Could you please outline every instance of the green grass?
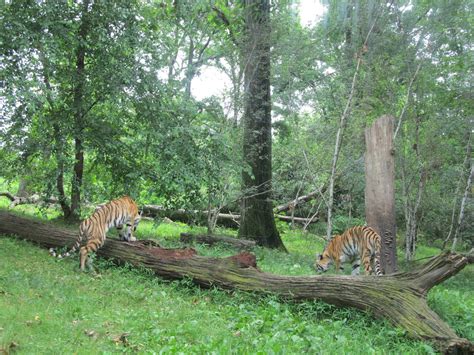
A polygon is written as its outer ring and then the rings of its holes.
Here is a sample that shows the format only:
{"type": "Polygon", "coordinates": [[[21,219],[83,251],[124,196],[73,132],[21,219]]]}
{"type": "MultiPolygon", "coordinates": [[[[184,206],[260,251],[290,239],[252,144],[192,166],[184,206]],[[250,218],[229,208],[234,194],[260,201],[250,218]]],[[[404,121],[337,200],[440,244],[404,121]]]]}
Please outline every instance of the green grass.
{"type": "MultiPolygon", "coordinates": [[[[151,275],[145,270],[114,266],[100,259],[94,262],[100,274],[78,273],[76,258],[57,261],[50,257],[46,250],[12,238],[0,237],[0,348],[7,349],[14,343],[17,353],[77,353],[81,354],[123,352],[206,353],[255,353],[259,354],[340,353],[362,354],[373,353],[433,353],[431,344],[408,339],[403,332],[387,323],[355,310],[338,308],[319,302],[288,302],[275,297],[243,292],[230,292],[217,289],[205,290],[195,286],[188,280],[168,282],[151,275]],[[119,336],[128,333],[123,342],[119,336]]],[[[462,336],[474,339],[472,312],[474,308],[474,298],[472,290],[473,268],[469,267],[453,278],[432,290],[429,295],[429,304],[462,336]]],[[[313,235],[295,231],[287,231],[282,235],[290,254],[259,248],[255,250],[259,266],[265,271],[288,275],[313,275],[314,253],[322,248],[322,240],[313,235]]],[[[183,224],[160,224],[144,221],[140,224],[138,237],[157,237],[164,246],[182,246],[177,239],[182,231],[203,232],[201,227],[192,228],[183,224]]],[[[235,250],[223,247],[210,248],[196,244],[197,251],[202,255],[223,256],[234,254],[235,250]]]]}
{"type": "MultiPolygon", "coordinates": [[[[193,285],[189,280],[169,282],[150,275],[148,271],[116,266],[99,259],[94,261],[99,274],[79,273],[77,257],[59,261],[50,257],[46,251],[24,241],[0,236],[0,349],[11,349],[23,354],[50,353],[76,353],[81,354],[126,352],[155,353],[254,353],[258,354],[341,353],[361,354],[374,353],[434,353],[430,344],[407,338],[403,331],[357,310],[337,308],[317,301],[300,303],[284,301],[276,297],[236,291],[230,292],[217,289],[205,290],[193,285]]],[[[454,277],[434,288],[428,295],[429,305],[462,336],[474,341],[474,288],[474,266],[469,266],[454,277]]],[[[261,248],[255,248],[258,265],[264,271],[285,275],[312,275],[315,254],[323,249],[324,240],[317,236],[296,230],[292,231],[286,225],[280,225],[283,241],[289,250],[288,254],[261,248]]],[[[138,238],[157,238],[164,247],[182,247],[178,237],[182,232],[205,233],[205,228],[177,223],[156,223],[142,220],[137,232],[138,238]]],[[[24,204],[15,208],[14,212],[44,219],[55,219],[59,212],[24,204]]],[[[211,248],[197,244],[195,247],[200,255],[223,257],[235,254],[235,249],[218,246],[211,248]]],[[[420,259],[439,253],[438,249],[419,245],[416,258],[420,259]]],[[[410,263],[403,263],[403,250],[399,250],[400,266],[404,270],[426,260],[410,263]]],[[[8,206],[9,200],[0,198],[0,209],[8,206]]],[[[216,233],[235,235],[235,231],[219,230],[216,233]]]]}
{"type": "Polygon", "coordinates": [[[361,312],[333,307],[320,302],[307,302],[301,303],[285,302],[274,297],[241,292],[227,292],[216,289],[204,290],[191,285],[189,281],[167,282],[149,275],[146,271],[115,267],[96,259],[101,274],[96,276],[76,272],[76,260],[57,261],[48,256],[47,252],[28,243],[8,238],[0,238],[0,310],[0,347],[5,348],[15,342],[19,353],[79,353],[129,351],[152,351],[198,353],[206,352],[227,353],[286,353],[319,352],[338,353],[342,351],[361,354],[379,352],[431,352],[430,345],[406,339],[402,332],[361,312]],[[116,339],[123,333],[129,333],[126,344],[116,339]]]}

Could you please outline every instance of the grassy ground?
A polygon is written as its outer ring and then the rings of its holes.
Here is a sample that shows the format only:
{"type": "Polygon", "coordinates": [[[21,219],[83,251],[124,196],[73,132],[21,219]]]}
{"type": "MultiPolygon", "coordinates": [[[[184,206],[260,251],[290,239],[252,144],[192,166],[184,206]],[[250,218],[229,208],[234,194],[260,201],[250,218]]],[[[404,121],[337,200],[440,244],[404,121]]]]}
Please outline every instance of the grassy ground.
{"type": "MultiPolygon", "coordinates": [[[[190,281],[167,282],[153,276],[146,271],[114,266],[101,260],[94,261],[99,271],[97,275],[77,272],[77,258],[59,261],[50,257],[46,251],[23,241],[0,236],[0,349],[14,349],[20,353],[77,353],[81,354],[121,352],[166,353],[272,353],[291,354],[307,352],[312,353],[347,353],[356,354],[379,353],[433,353],[430,344],[408,339],[401,330],[356,310],[338,308],[319,302],[286,302],[274,297],[241,292],[229,292],[216,289],[205,290],[192,285],[190,281]]],[[[430,306],[462,336],[474,340],[474,285],[474,267],[470,266],[454,277],[432,290],[429,295],[430,306]]],[[[314,275],[312,267],[315,252],[321,250],[323,242],[314,235],[286,231],[282,238],[291,253],[287,254],[258,248],[255,252],[259,266],[265,271],[288,275],[314,275]]],[[[156,237],[166,246],[178,246],[179,232],[203,230],[178,224],[160,224],[144,221],[140,224],[138,237],[156,237]]],[[[226,256],[236,253],[232,249],[196,246],[201,255],[226,256]]],[[[437,249],[420,247],[418,258],[438,253],[437,249]]],[[[18,207],[28,214],[36,213],[33,207],[18,207]]]]}

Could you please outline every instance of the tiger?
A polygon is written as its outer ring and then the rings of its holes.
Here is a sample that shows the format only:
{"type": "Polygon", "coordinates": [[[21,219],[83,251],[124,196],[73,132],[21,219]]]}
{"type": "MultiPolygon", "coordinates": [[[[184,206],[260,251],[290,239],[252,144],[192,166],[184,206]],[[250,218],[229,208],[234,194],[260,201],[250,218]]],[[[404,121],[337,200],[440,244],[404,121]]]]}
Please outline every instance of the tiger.
{"type": "Polygon", "coordinates": [[[363,261],[366,275],[372,274],[371,260],[373,259],[375,272],[377,276],[383,275],[380,264],[381,240],[380,236],[371,228],[367,226],[356,226],[348,229],[341,235],[335,235],[327,245],[321,254],[317,256],[315,263],[315,267],[318,271],[323,272],[327,271],[331,263],[335,263],[336,272],[343,268],[339,264],[349,261],[352,262],[352,275],[359,275],[360,259],[363,261]]]}
{"type": "Polygon", "coordinates": [[[96,252],[105,242],[107,232],[110,228],[114,227],[118,230],[120,239],[131,242],[136,241],[136,237],[133,235],[141,219],[141,214],[135,201],[127,195],[114,200],[96,209],[94,213],[88,218],[82,221],[79,227],[79,234],[75,243],[69,251],[63,254],[57,254],[53,248],[50,249],[50,255],[60,258],[69,256],[73,253],[80,247],[80,270],[84,271],[89,252],[96,252]],[[80,246],[85,237],[85,245],[80,246]]]}

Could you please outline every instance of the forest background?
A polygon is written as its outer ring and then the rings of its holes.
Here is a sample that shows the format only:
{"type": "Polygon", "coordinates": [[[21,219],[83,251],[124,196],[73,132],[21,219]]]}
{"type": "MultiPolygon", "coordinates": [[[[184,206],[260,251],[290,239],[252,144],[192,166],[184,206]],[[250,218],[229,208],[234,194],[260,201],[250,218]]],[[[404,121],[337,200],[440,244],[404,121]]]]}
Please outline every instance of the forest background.
{"type": "MultiPolygon", "coordinates": [[[[58,198],[64,218],[77,221],[83,205],[100,203],[128,193],[141,204],[155,204],[167,209],[209,210],[219,212],[239,212],[242,195],[242,175],[249,169],[242,150],[244,102],[245,98],[244,13],[240,1],[126,1],[86,2],[8,1],[2,10],[2,29],[0,157],[1,175],[7,184],[20,182],[20,195],[28,192],[58,198]],[[226,82],[221,93],[215,90],[216,82],[202,80],[201,74],[218,73],[218,81],[226,82]]],[[[399,236],[412,242],[404,247],[407,260],[414,259],[417,240],[439,247],[456,233],[462,249],[472,248],[473,212],[472,191],[468,183],[472,175],[473,75],[473,3],[469,1],[331,1],[320,4],[319,18],[302,25],[299,2],[282,0],[270,3],[270,46],[272,110],[272,176],[271,199],[278,205],[315,191],[315,198],[287,213],[293,216],[318,219],[304,228],[316,234],[336,233],[364,221],[364,129],[383,113],[395,116],[396,206],[399,236]],[[340,136],[340,151],[334,164],[336,138],[340,136]],[[333,214],[328,227],[328,211],[333,214]],[[458,218],[463,205],[463,219],[458,218]]]]}

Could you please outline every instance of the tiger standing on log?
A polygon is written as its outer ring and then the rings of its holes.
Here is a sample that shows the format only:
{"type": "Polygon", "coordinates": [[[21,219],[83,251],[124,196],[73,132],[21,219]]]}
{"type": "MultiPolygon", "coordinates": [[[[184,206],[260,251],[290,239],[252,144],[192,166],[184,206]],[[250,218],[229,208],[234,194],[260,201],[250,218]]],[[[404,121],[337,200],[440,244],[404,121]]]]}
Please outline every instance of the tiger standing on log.
{"type": "Polygon", "coordinates": [[[346,262],[352,262],[352,275],[359,275],[360,260],[362,260],[364,265],[366,275],[372,274],[371,260],[373,259],[375,274],[378,276],[383,275],[380,264],[381,238],[372,228],[365,226],[356,226],[346,230],[343,234],[334,236],[325,248],[322,254],[318,255],[315,264],[315,268],[319,271],[323,272],[327,271],[331,263],[334,262],[336,270],[343,269],[340,264],[346,262]]]}
{"type": "Polygon", "coordinates": [[[105,242],[107,231],[114,226],[119,232],[120,239],[127,241],[137,241],[133,234],[140,222],[141,216],[138,207],[134,200],[127,195],[118,199],[113,200],[97,209],[90,217],[82,221],[79,227],[79,234],[77,239],[70,251],[63,254],[56,255],[54,249],[50,249],[51,255],[61,258],[69,255],[73,253],[80,247],[80,269],[84,271],[89,252],[96,252],[105,242]],[[85,237],[86,243],[81,248],[80,246],[85,237]]]}

